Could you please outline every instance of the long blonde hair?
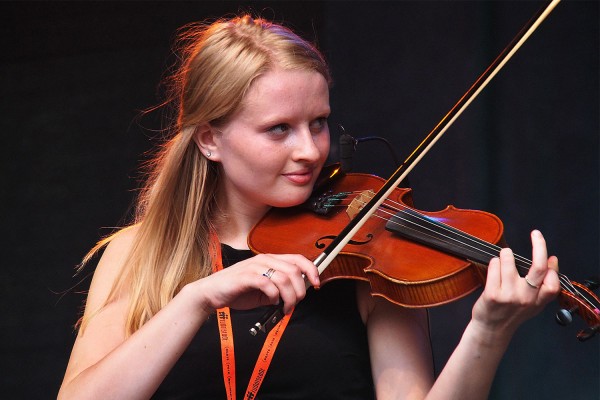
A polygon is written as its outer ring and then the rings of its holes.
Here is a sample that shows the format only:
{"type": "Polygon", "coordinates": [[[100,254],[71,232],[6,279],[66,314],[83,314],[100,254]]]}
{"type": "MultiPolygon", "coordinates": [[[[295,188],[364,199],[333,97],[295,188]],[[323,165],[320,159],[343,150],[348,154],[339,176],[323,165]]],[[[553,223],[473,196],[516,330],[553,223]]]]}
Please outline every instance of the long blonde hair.
{"type": "MultiPolygon", "coordinates": [[[[168,101],[176,106],[177,116],[172,128],[172,137],[164,143],[152,162],[147,181],[138,199],[135,218],[130,226],[100,241],[84,258],[83,265],[97,252],[126,229],[136,226],[137,232],[130,252],[105,304],[115,301],[121,291],[127,292],[130,298],[126,326],[126,334],[132,334],[169,302],[186,284],[212,273],[212,261],[208,251],[210,230],[216,207],[216,196],[220,172],[219,166],[202,155],[193,140],[195,128],[203,124],[218,126],[226,122],[238,109],[249,87],[255,79],[276,66],[285,69],[305,69],[318,71],[331,83],[329,71],[323,57],[315,47],[281,25],[244,15],[230,19],[222,19],[210,24],[193,24],[183,27],[178,40],[181,65],[170,79],[171,89],[168,101]]],[[[81,329],[85,328],[90,318],[98,311],[86,309],[81,321],[81,329]]]]}

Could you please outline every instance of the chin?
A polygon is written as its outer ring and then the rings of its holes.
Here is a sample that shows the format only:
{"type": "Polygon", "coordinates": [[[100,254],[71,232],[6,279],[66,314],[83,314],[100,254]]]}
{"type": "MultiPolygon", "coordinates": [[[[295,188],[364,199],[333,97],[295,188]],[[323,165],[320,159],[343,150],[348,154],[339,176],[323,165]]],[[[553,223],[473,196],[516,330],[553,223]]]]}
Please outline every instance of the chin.
{"type": "Polygon", "coordinates": [[[303,204],[311,195],[312,191],[308,191],[305,193],[297,193],[299,194],[286,193],[286,197],[281,197],[276,200],[272,205],[274,207],[281,208],[285,208],[294,207],[303,204]]]}

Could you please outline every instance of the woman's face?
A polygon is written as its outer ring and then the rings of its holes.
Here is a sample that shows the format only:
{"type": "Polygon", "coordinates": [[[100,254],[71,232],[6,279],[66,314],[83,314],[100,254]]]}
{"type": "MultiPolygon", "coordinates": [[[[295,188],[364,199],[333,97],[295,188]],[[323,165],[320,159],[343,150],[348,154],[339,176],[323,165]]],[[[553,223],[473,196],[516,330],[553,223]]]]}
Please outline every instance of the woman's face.
{"type": "Polygon", "coordinates": [[[286,207],[300,204],[307,199],[329,153],[329,131],[327,119],[330,113],[328,85],[324,77],[317,72],[304,70],[273,70],[261,76],[254,81],[242,102],[240,110],[214,136],[216,152],[212,159],[220,162],[224,173],[222,187],[225,195],[226,207],[258,208],[263,210],[265,206],[286,207]]]}

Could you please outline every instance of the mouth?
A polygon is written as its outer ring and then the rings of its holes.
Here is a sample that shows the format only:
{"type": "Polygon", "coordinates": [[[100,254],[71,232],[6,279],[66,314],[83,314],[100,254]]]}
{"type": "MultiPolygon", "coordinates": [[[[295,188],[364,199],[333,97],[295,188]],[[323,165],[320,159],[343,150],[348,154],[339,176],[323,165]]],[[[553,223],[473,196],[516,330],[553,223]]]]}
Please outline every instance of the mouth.
{"type": "Polygon", "coordinates": [[[299,185],[305,185],[312,182],[314,175],[314,170],[301,170],[283,174],[283,176],[293,183],[299,185]]]}

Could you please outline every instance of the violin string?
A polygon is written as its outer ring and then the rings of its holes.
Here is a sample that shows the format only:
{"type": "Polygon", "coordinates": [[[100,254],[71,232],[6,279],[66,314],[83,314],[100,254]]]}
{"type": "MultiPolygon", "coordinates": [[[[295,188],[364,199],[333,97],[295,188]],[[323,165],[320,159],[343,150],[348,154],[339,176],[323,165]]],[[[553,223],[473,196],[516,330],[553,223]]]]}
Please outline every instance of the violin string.
{"type": "MultiPolygon", "coordinates": [[[[385,209],[385,207],[398,212],[405,213],[401,208],[411,210],[416,218],[426,223],[430,226],[437,227],[452,233],[456,233],[464,239],[474,243],[474,245],[453,238],[436,231],[424,225],[417,224],[407,219],[396,216],[409,224],[425,229],[446,239],[477,251],[487,256],[494,257],[499,254],[501,247],[485,241],[452,227],[452,231],[444,224],[434,221],[418,212],[417,210],[406,205],[386,198],[386,202],[395,205],[395,207],[384,203],[384,206],[379,209],[389,216],[393,214],[385,209]],[[491,250],[486,252],[485,248],[491,250]]],[[[560,284],[565,291],[584,299],[593,306],[593,302],[590,300],[571,283],[570,279],[561,273],[558,273],[560,284]]],[[[524,264],[531,265],[532,261],[515,253],[515,260],[524,264]]],[[[530,267],[517,264],[517,269],[527,272],[530,267]]],[[[389,219],[376,214],[378,218],[389,221],[389,219]]],[[[430,237],[434,238],[437,236],[429,235],[430,237]]],[[[357,194],[363,192],[353,192],[357,194]]]]}
{"type": "MultiPolygon", "coordinates": [[[[392,204],[412,211],[411,215],[414,213],[417,218],[431,226],[438,227],[451,233],[458,233],[462,238],[473,242],[476,245],[470,245],[467,243],[456,240],[449,236],[441,234],[433,229],[421,226],[407,219],[401,218],[404,221],[408,223],[430,231],[452,241],[472,248],[481,252],[486,255],[497,255],[501,249],[499,246],[489,243],[457,229],[431,219],[412,208],[400,203],[387,199],[392,204]],[[477,248],[477,245],[493,250],[494,254],[480,248],[477,248]]],[[[593,299],[589,298],[587,292],[579,290],[575,287],[567,276],[558,272],[559,281],[562,289],[577,297],[587,303],[591,308],[598,308],[595,304],[593,299]]],[[[514,255],[516,260],[531,265],[532,262],[528,259],[517,254],[514,255]]],[[[527,266],[522,266],[516,265],[518,269],[524,270],[527,272],[530,268],[527,266]]],[[[398,213],[406,213],[406,212],[397,207],[398,213]]],[[[385,211],[388,215],[392,215],[389,212],[385,211]]],[[[387,206],[393,209],[395,207],[387,206]]],[[[430,237],[436,237],[431,234],[430,237]]]]}
{"type": "MultiPolygon", "coordinates": [[[[401,213],[406,214],[406,211],[400,210],[403,208],[411,211],[411,215],[425,222],[430,226],[437,227],[452,233],[457,234],[467,240],[476,244],[471,246],[469,244],[442,234],[432,229],[425,226],[421,226],[407,219],[395,216],[410,224],[430,231],[449,240],[473,249],[487,256],[494,257],[499,254],[501,247],[475,237],[465,232],[433,220],[417,211],[417,210],[406,205],[392,200],[388,198],[384,203],[379,210],[388,215],[393,215],[387,209],[401,213]],[[486,252],[485,248],[491,250],[486,252]],[[393,205],[386,204],[386,202],[393,204],[393,205]]],[[[575,287],[567,276],[559,272],[558,275],[560,284],[562,289],[585,302],[591,307],[597,309],[598,307],[594,302],[594,300],[589,298],[586,292],[582,292],[575,287]]],[[[517,254],[514,255],[516,261],[525,265],[516,265],[517,269],[527,272],[532,262],[528,259],[517,254]]],[[[346,200],[334,205],[337,206],[347,207],[348,203],[345,205],[340,203],[346,203],[346,200]]],[[[374,214],[374,215],[379,218],[389,222],[389,218],[374,214]]],[[[364,191],[355,191],[353,192],[346,192],[346,194],[360,194],[364,191]]],[[[354,201],[361,201],[354,197],[354,201]]],[[[432,234],[427,236],[435,238],[432,234]]],[[[362,201],[363,205],[366,203],[362,201]]]]}
{"type": "MultiPolygon", "coordinates": [[[[440,228],[449,232],[454,233],[458,232],[462,238],[474,243],[476,245],[471,245],[466,242],[462,242],[451,237],[440,233],[423,225],[421,226],[407,219],[397,217],[408,223],[430,231],[447,239],[479,251],[483,254],[490,256],[498,256],[501,247],[482,240],[462,231],[452,227],[448,227],[444,224],[433,220],[413,209],[403,204],[388,199],[390,202],[412,211],[417,218],[431,226],[440,228]],[[491,249],[493,253],[487,252],[484,248],[491,249]],[[482,248],[477,248],[478,244],[482,248]]],[[[567,291],[582,298],[586,299],[589,304],[593,303],[585,294],[585,292],[580,292],[564,274],[558,273],[560,283],[562,288],[567,291]]],[[[532,262],[528,259],[517,254],[514,255],[515,260],[531,265],[532,262]]],[[[516,265],[518,269],[526,272],[530,269],[528,266],[516,265]]],[[[398,209],[398,213],[405,213],[405,211],[398,209]]],[[[429,237],[435,237],[433,234],[429,237]]]]}
{"type": "MultiPolygon", "coordinates": [[[[497,253],[491,253],[485,250],[485,248],[499,251],[500,247],[475,237],[463,231],[457,230],[459,234],[462,238],[473,242],[475,245],[471,245],[464,241],[462,242],[425,226],[417,224],[408,219],[400,217],[399,214],[395,214],[397,218],[401,219],[407,223],[429,231],[450,241],[453,241],[476,250],[485,255],[494,257],[497,253]],[[479,249],[476,245],[483,245],[479,249]]],[[[588,303],[591,307],[596,308],[592,299],[588,298],[587,293],[579,291],[564,274],[558,274],[561,286],[564,290],[574,295],[588,303]]],[[[457,233],[455,228],[450,229],[443,224],[432,220],[425,216],[417,212],[416,218],[434,227],[438,227],[451,233],[457,233]]],[[[517,269],[528,271],[530,267],[524,266],[516,265],[517,269]]],[[[530,265],[532,263],[525,258],[515,254],[515,259],[527,260],[530,265]]],[[[391,215],[388,210],[381,210],[386,214],[391,215]]],[[[384,216],[375,215],[378,217],[387,220],[384,216]]],[[[398,209],[398,213],[404,213],[406,212],[398,209]]],[[[427,235],[435,239],[436,235],[427,235]]],[[[405,208],[409,209],[411,208],[401,205],[405,208]]]]}
{"type": "MultiPolygon", "coordinates": [[[[383,208],[388,208],[396,212],[405,212],[400,209],[403,208],[410,210],[415,214],[413,216],[428,224],[428,225],[440,228],[449,232],[456,233],[460,236],[485,248],[489,248],[491,252],[479,249],[473,245],[451,238],[423,225],[419,225],[407,219],[398,217],[409,224],[428,230],[450,240],[479,251],[488,256],[493,257],[498,255],[501,249],[500,247],[485,241],[452,227],[452,231],[443,224],[432,220],[423,215],[414,209],[403,204],[386,198],[386,202],[395,205],[391,206],[384,202],[383,208]]],[[[526,264],[531,264],[531,261],[519,255],[515,255],[515,258],[526,264]]],[[[382,211],[388,215],[393,215],[386,210],[382,211]]],[[[389,219],[379,216],[377,216],[387,221],[389,219]]],[[[527,267],[521,266],[522,269],[527,270],[527,267]]],[[[434,237],[433,235],[429,235],[430,237],[434,237]]]]}
{"type": "MultiPolygon", "coordinates": [[[[438,225],[426,220],[422,220],[431,226],[429,227],[424,224],[418,224],[407,218],[400,216],[405,211],[398,211],[397,215],[392,214],[387,211],[383,211],[389,215],[392,215],[408,224],[421,229],[417,230],[409,227],[405,227],[405,228],[414,230],[423,233],[431,238],[440,238],[445,239],[446,242],[453,243],[474,250],[480,254],[492,258],[498,256],[498,250],[492,246],[487,245],[486,242],[482,242],[470,238],[462,234],[458,235],[462,237],[462,240],[454,238],[442,232],[438,231],[430,227],[438,228],[445,230],[447,229],[442,225],[438,225]],[[431,232],[431,234],[422,231],[424,230],[431,232]],[[466,242],[468,241],[473,242],[473,244],[466,242]]],[[[527,267],[517,265],[517,268],[527,271],[527,267]]],[[[455,231],[449,231],[447,232],[458,233],[455,231]]],[[[385,216],[380,218],[385,219],[385,216]]],[[[396,223],[393,220],[392,223],[396,223]]]]}
{"type": "MultiPolygon", "coordinates": [[[[472,235],[429,218],[415,210],[400,203],[388,199],[387,201],[397,207],[389,207],[393,210],[399,212],[395,216],[409,224],[426,230],[432,234],[428,235],[433,238],[437,236],[447,240],[469,248],[479,252],[482,254],[491,258],[499,255],[501,247],[477,238],[472,235]],[[400,213],[408,215],[402,208],[412,211],[410,215],[421,221],[421,224],[416,223],[409,219],[399,216],[400,213]],[[459,239],[454,238],[449,234],[457,234],[459,239]]],[[[531,264],[531,261],[515,254],[515,258],[526,264],[531,264]]],[[[520,265],[516,267],[526,271],[528,267],[520,265]]],[[[389,216],[393,213],[386,211],[389,216]]]]}

